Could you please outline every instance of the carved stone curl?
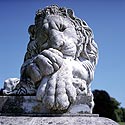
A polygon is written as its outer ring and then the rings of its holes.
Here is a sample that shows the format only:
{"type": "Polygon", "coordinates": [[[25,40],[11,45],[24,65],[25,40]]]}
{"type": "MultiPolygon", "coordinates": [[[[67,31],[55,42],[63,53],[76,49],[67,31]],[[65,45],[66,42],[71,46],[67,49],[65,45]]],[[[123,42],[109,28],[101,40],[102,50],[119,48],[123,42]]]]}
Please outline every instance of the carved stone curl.
{"type": "Polygon", "coordinates": [[[87,96],[91,97],[88,102],[88,104],[92,112],[93,104],[94,106],[93,97],[90,87],[90,82],[93,80],[95,67],[97,63],[98,57],[98,49],[97,45],[94,40],[92,31],[86,23],[86,22],[76,17],[71,9],[61,8],[56,5],[46,7],[45,9],[39,9],[36,13],[35,24],[30,26],[28,30],[30,35],[30,40],[27,47],[27,51],[25,55],[24,62],[21,68],[21,73],[20,82],[18,85],[18,89],[12,94],[21,94],[25,95],[30,94],[36,94],[38,100],[45,104],[48,109],[58,111],[63,111],[67,110],[70,106],[72,104],[76,101],[79,96],[87,96]]]}

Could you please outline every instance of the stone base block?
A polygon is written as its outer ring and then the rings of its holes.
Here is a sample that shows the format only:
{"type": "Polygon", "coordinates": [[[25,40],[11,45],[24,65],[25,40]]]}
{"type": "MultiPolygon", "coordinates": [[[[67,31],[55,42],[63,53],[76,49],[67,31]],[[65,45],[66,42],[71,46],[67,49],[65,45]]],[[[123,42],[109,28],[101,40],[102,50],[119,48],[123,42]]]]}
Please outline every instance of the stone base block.
{"type": "Polygon", "coordinates": [[[67,115],[65,116],[55,115],[55,117],[51,116],[45,117],[46,116],[42,117],[32,117],[26,116],[28,117],[20,116],[14,116],[16,117],[8,116],[0,116],[0,125],[117,125],[119,124],[107,118],[100,117],[96,117],[92,115],[87,115],[85,114],[77,116],[79,115],[71,115],[70,117],[70,113],[68,117],[67,115]]]}
{"type": "MultiPolygon", "coordinates": [[[[44,114],[53,113],[51,114],[56,113],[61,113],[61,111],[52,111],[47,108],[46,107],[41,101],[37,101],[36,96],[1,96],[0,98],[0,102],[3,102],[0,105],[0,112],[3,113],[13,113],[17,114],[18,112],[18,114],[27,113],[27,114],[34,113],[39,113],[37,114],[41,113],[44,114]]],[[[79,114],[88,113],[86,114],[91,113],[91,109],[88,105],[85,100],[86,100],[90,97],[84,97],[81,99],[81,97],[78,101],[77,99],[77,103],[74,103],[74,104],[70,106],[70,108],[65,111],[63,111],[63,113],[65,112],[73,114],[77,113],[79,114]],[[83,98],[84,101],[82,101],[83,98]],[[85,103],[82,103],[83,102],[85,103]]]]}
{"type": "Polygon", "coordinates": [[[85,114],[89,109],[86,104],[76,104],[71,107],[66,113],[67,114],[55,114],[51,112],[51,114],[50,115],[50,111],[46,109],[46,107],[40,102],[36,101],[36,97],[34,96],[1,96],[0,99],[1,104],[0,105],[0,125],[118,125],[117,123],[109,119],[100,117],[99,116],[98,114],[85,114]]]}

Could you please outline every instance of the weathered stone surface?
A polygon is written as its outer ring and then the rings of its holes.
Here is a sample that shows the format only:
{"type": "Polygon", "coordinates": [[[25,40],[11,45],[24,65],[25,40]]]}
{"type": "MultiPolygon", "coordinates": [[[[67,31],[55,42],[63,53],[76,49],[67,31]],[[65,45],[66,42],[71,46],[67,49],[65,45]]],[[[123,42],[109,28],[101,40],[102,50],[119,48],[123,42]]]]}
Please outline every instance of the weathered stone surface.
{"type": "Polygon", "coordinates": [[[20,80],[17,78],[10,78],[4,81],[4,88],[3,92],[5,95],[9,95],[13,94],[16,87],[17,87],[17,83],[18,85],[20,80]]]}
{"type": "MultiPolygon", "coordinates": [[[[37,97],[35,96],[0,96],[0,100],[3,102],[0,104],[1,108],[0,112],[3,113],[13,113],[17,114],[18,112],[18,114],[25,113],[46,113],[44,114],[53,113],[63,113],[58,111],[54,110],[56,111],[52,110],[54,111],[48,109],[45,104],[44,104],[39,101],[37,101],[37,97]]],[[[69,107],[65,112],[70,113],[74,113],[74,114],[78,113],[81,114],[86,113],[90,113],[90,109],[88,105],[88,101],[89,97],[91,100],[91,97],[83,96],[79,96],[81,97],[77,98],[76,102],[69,107]]]]}
{"type": "Polygon", "coordinates": [[[47,114],[50,113],[52,113],[47,108],[43,106],[41,102],[35,101],[36,100],[36,96],[2,96],[1,95],[0,100],[2,104],[1,106],[0,117],[0,125],[118,125],[117,123],[111,120],[106,118],[98,117],[98,114],[83,114],[86,109],[84,108],[88,108],[87,105],[81,104],[79,104],[79,101],[81,101],[83,100],[78,100],[78,102],[75,103],[77,104],[72,105],[68,111],[64,114],[54,114],[58,112],[53,112],[53,114],[47,114]]]}
{"type": "Polygon", "coordinates": [[[75,115],[71,117],[69,116],[63,116],[47,117],[34,117],[14,116],[16,117],[8,116],[0,116],[0,125],[117,125],[119,124],[107,118],[99,117],[95,117],[92,115],[87,115],[83,116],[85,115],[78,116],[76,115],[75,117],[75,115]]]}
{"type": "MultiPolygon", "coordinates": [[[[32,119],[31,117],[13,117],[13,116],[12,117],[10,116],[10,117],[7,117],[7,116],[0,116],[0,125],[30,125],[29,123],[31,122],[32,119]]],[[[32,125],[32,124],[31,125],[32,125]]]]}
{"type": "Polygon", "coordinates": [[[8,98],[7,96],[0,96],[0,112],[1,112],[4,105],[8,98]]]}

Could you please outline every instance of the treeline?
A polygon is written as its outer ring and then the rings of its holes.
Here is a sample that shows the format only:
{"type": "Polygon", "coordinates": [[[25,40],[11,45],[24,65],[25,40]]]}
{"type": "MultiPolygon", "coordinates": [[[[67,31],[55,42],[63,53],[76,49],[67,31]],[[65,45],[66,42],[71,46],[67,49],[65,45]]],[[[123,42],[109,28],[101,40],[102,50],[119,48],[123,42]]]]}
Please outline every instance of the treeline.
{"type": "Polygon", "coordinates": [[[102,90],[94,90],[93,92],[95,105],[93,111],[94,114],[99,114],[100,117],[106,117],[111,119],[117,122],[125,122],[125,108],[124,108],[120,106],[120,102],[118,102],[115,98],[111,97],[110,96],[106,91],[102,90]]]}

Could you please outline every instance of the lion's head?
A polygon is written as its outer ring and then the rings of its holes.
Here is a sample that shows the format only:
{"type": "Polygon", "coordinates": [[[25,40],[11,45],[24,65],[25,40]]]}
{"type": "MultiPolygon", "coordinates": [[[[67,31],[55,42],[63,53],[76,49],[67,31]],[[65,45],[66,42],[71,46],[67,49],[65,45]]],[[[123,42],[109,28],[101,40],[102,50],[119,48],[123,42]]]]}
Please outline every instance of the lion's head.
{"type": "MultiPolygon", "coordinates": [[[[35,25],[31,25],[29,28],[30,40],[29,47],[28,45],[28,50],[29,56],[27,53],[28,57],[24,60],[31,57],[29,55],[31,55],[32,56],[38,54],[45,49],[49,48],[48,43],[46,42],[48,42],[50,38],[50,34],[49,31],[52,27],[53,30],[55,27],[56,34],[52,34],[53,31],[51,29],[51,35],[53,35],[51,39],[55,39],[53,41],[55,42],[57,39],[56,45],[59,44],[60,44],[61,48],[63,46],[63,42],[61,43],[58,42],[60,41],[64,41],[61,39],[64,39],[63,36],[62,32],[65,32],[65,29],[71,27],[68,32],[65,33],[64,37],[68,34],[70,36],[73,38],[75,35],[76,32],[76,36],[75,40],[72,40],[72,44],[74,41],[76,48],[75,59],[80,57],[86,59],[90,61],[95,65],[97,64],[98,54],[98,48],[93,38],[93,33],[89,26],[88,26],[86,22],[80,19],[75,16],[73,11],[70,9],[58,7],[57,5],[54,5],[47,7],[44,9],[40,9],[36,12],[35,21],[35,25]],[[66,22],[63,22],[65,24],[62,24],[62,20],[57,19],[62,17],[63,21],[66,20],[68,24],[68,26],[66,26],[66,22]],[[75,31],[75,32],[73,35],[73,28],[75,31]],[[60,33],[57,31],[58,29],[60,32],[60,33]],[[50,20],[51,21],[53,22],[51,24],[50,20]],[[33,44],[30,45],[30,42],[31,43],[33,44]],[[56,36],[61,36],[59,37],[56,36]],[[56,15],[56,19],[55,17],[56,15]],[[47,22],[48,20],[48,24],[47,22]],[[51,20],[50,19],[51,17],[51,20]],[[56,22],[57,21],[59,22],[56,22]],[[57,26],[54,26],[55,25],[57,26]]],[[[59,46],[55,49],[60,49],[59,46]]],[[[69,41],[69,37],[68,40],[66,41],[69,41]]],[[[53,45],[55,44],[53,43],[52,43],[53,45]]],[[[50,47],[51,49],[51,46],[50,47]]],[[[75,47],[74,48],[75,50],[75,47]]]]}

